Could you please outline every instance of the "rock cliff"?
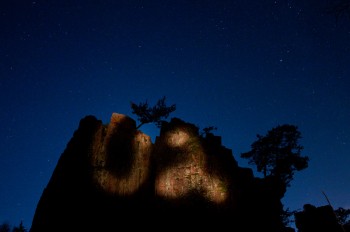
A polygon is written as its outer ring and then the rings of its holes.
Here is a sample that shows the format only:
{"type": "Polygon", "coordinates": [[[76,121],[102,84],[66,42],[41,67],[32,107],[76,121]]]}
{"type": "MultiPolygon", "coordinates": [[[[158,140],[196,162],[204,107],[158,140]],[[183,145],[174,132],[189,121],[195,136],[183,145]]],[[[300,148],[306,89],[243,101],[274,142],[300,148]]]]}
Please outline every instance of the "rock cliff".
{"type": "Polygon", "coordinates": [[[171,229],[229,229],[233,231],[280,231],[282,227],[279,216],[282,205],[280,201],[284,194],[277,194],[272,181],[255,178],[251,169],[239,167],[230,150],[221,145],[221,138],[210,133],[201,137],[196,126],[175,118],[168,123],[163,123],[160,133],[153,145],[150,137],[137,130],[135,121],[127,116],[114,113],[109,124],[104,125],[92,115],[83,118],[60,158],[49,182],[38,204],[30,232],[45,231],[117,231],[123,228],[161,231],[171,229]]]}

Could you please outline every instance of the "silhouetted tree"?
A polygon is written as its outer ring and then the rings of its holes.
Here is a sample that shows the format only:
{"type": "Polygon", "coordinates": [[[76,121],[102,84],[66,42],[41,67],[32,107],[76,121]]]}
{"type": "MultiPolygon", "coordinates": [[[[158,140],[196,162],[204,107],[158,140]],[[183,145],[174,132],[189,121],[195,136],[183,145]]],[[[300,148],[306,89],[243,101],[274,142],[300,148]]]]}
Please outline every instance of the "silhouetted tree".
{"type": "Polygon", "coordinates": [[[23,222],[21,221],[18,227],[14,227],[12,231],[13,232],[26,232],[27,231],[23,225],[23,222]]]}
{"type": "Polygon", "coordinates": [[[292,211],[288,208],[287,208],[283,210],[282,209],[281,216],[281,217],[283,225],[287,227],[289,225],[293,222],[294,222],[294,220],[289,218],[291,218],[292,214],[293,215],[298,211],[292,211]]]}
{"type": "Polygon", "coordinates": [[[350,215],[350,209],[345,209],[341,207],[337,208],[339,209],[334,210],[335,213],[337,217],[339,224],[344,225],[350,223],[350,220],[348,219],[350,215]]]}
{"type": "Polygon", "coordinates": [[[336,18],[337,23],[339,19],[340,18],[344,16],[348,16],[349,19],[350,17],[350,0],[336,0],[338,1],[333,1],[326,11],[326,12],[335,16],[336,18]]]}
{"type": "Polygon", "coordinates": [[[257,171],[263,173],[264,177],[270,176],[278,179],[287,187],[293,178],[295,171],[299,171],[308,167],[309,158],[307,156],[303,157],[300,154],[303,148],[299,143],[299,139],[301,138],[301,134],[296,126],[286,124],[284,125],[280,125],[270,130],[265,136],[257,135],[258,140],[251,144],[251,151],[240,154],[242,158],[249,159],[249,164],[255,164],[257,167],[257,171]]]}
{"type": "Polygon", "coordinates": [[[155,123],[157,127],[160,127],[163,121],[165,121],[161,119],[166,119],[169,115],[171,113],[176,110],[176,105],[174,104],[168,107],[165,102],[166,99],[165,96],[159,100],[158,101],[156,105],[152,107],[149,106],[147,100],[143,103],[139,103],[138,105],[132,102],[131,103],[132,113],[137,115],[138,119],[138,120],[141,123],[137,126],[137,130],[139,128],[143,125],[149,123],[155,123]]]}
{"type": "Polygon", "coordinates": [[[10,225],[9,224],[5,222],[6,223],[1,224],[0,227],[0,232],[10,232],[10,225]]]}
{"type": "Polygon", "coordinates": [[[203,128],[201,134],[199,135],[203,137],[208,135],[209,134],[213,134],[212,131],[217,130],[217,127],[212,126],[208,126],[208,127],[203,128]]]}

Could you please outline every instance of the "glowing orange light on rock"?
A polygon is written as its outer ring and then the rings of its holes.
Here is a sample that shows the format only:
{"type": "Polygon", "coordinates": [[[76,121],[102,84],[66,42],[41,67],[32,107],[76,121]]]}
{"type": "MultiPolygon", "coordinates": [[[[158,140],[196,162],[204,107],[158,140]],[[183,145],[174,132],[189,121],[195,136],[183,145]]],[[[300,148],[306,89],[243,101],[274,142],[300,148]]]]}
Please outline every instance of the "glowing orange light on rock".
{"type": "Polygon", "coordinates": [[[93,172],[93,181],[103,190],[111,194],[118,195],[130,195],[136,192],[139,188],[147,179],[149,174],[150,158],[152,147],[152,145],[150,137],[140,132],[135,132],[131,142],[131,147],[134,158],[129,170],[128,175],[119,176],[112,172],[108,169],[106,148],[110,142],[110,138],[114,133],[118,133],[118,126],[122,126],[121,130],[125,129],[121,123],[126,120],[129,124],[131,119],[121,114],[113,114],[110,125],[108,127],[106,132],[107,136],[103,138],[103,128],[96,134],[92,152],[92,163],[95,168],[93,172]]]}
{"type": "Polygon", "coordinates": [[[171,133],[167,133],[166,137],[167,145],[169,145],[171,147],[179,147],[184,145],[188,140],[190,136],[186,132],[179,130],[180,131],[175,131],[171,133]]]}
{"type": "MultiPolygon", "coordinates": [[[[188,159],[184,159],[182,163],[167,167],[161,170],[156,177],[155,185],[156,194],[162,197],[172,199],[177,199],[194,191],[198,193],[202,193],[204,198],[211,202],[218,204],[224,203],[228,198],[228,190],[224,187],[228,185],[227,181],[221,179],[215,175],[207,172],[205,167],[207,164],[207,156],[198,138],[196,139],[195,135],[191,135],[185,131],[178,129],[167,132],[163,139],[165,140],[167,146],[171,148],[182,148],[184,155],[188,155],[188,159]],[[195,144],[196,150],[191,149],[195,144]]],[[[167,154],[159,154],[162,155],[169,155],[167,154]]]]}

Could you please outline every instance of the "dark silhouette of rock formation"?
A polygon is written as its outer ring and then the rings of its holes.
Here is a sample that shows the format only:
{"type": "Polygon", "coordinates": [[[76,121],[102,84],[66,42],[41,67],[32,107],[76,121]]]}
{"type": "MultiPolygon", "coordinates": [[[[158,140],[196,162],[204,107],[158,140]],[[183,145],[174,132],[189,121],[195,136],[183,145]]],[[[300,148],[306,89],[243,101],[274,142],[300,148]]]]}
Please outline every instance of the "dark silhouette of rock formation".
{"type": "Polygon", "coordinates": [[[298,232],[344,232],[346,231],[338,222],[332,206],[328,205],[317,207],[310,204],[305,204],[302,211],[295,213],[295,222],[298,232]]]}
{"type": "Polygon", "coordinates": [[[39,201],[30,232],[53,231],[117,231],[123,228],[161,231],[171,229],[229,229],[233,231],[283,231],[283,226],[279,215],[283,207],[280,200],[283,196],[285,190],[280,191],[272,179],[263,179],[255,178],[251,169],[239,167],[230,150],[221,145],[221,137],[209,133],[204,137],[200,136],[197,127],[174,117],[169,123],[165,122],[161,128],[160,134],[153,145],[150,137],[137,130],[135,121],[127,116],[114,113],[108,126],[91,115],[83,118],[60,158],[50,180],[39,201]]]}

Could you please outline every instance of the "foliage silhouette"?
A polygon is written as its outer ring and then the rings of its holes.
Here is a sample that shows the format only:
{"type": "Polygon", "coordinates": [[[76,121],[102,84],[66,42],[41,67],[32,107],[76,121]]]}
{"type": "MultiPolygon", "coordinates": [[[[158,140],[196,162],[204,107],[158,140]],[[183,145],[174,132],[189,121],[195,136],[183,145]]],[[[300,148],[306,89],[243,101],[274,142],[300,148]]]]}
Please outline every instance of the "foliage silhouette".
{"type": "Polygon", "coordinates": [[[26,232],[27,231],[23,225],[23,222],[21,221],[18,227],[14,227],[12,231],[13,232],[26,232]]]}
{"type": "Polygon", "coordinates": [[[208,127],[203,128],[200,134],[201,137],[207,136],[209,134],[213,134],[212,131],[217,130],[217,127],[212,126],[208,126],[208,127]]]}
{"type": "Polygon", "coordinates": [[[5,222],[6,223],[1,224],[0,227],[0,232],[10,232],[10,225],[9,224],[5,222]]]}
{"type": "Polygon", "coordinates": [[[335,213],[338,220],[339,224],[343,225],[348,224],[350,223],[350,220],[348,219],[350,215],[350,209],[345,209],[341,207],[337,208],[339,209],[334,210],[335,213]]]}
{"type": "Polygon", "coordinates": [[[138,105],[132,102],[131,103],[132,113],[137,115],[138,119],[140,123],[137,127],[136,129],[140,128],[143,125],[149,123],[155,123],[157,127],[160,127],[163,121],[162,118],[166,119],[169,115],[171,113],[176,110],[176,105],[174,104],[168,107],[165,102],[166,98],[165,95],[163,98],[159,99],[156,105],[152,107],[149,106],[147,101],[142,103],[142,102],[138,104],[138,105]]]}
{"type": "Polygon", "coordinates": [[[340,0],[332,2],[332,5],[328,7],[329,8],[325,11],[328,13],[335,16],[336,18],[336,22],[338,22],[340,18],[345,17],[343,16],[348,16],[349,20],[350,18],[350,0],[340,0]]]}
{"type": "Polygon", "coordinates": [[[249,164],[256,164],[258,172],[263,172],[265,178],[269,176],[277,178],[285,187],[289,186],[290,181],[293,180],[294,172],[302,170],[308,167],[309,158],[307,156],[303,157],[300,154],[303,148],[299,143],[299,139],[301,138],[301,134],[296,126],[287,124],[283,125],[280,125],[270,130],[265,136],[257,135],[258,140],[251,144],[251,151],[240,154],[242,158],[249,159],[249,164]]]}
{"type": "Polygon", "coordinates": [[[296,210],[292,210],[292,211],[288,208],[284,209],[286,210],[282,210],[281,215],[282,222],[284,226],[287,226],[294,222],[294,220],[292,219],[290,219],[292,215],[293,216],[297,211],[296,210]]]}
{"type": "Polygon", "coordinates": [[[11,232],[9,231],[16,232],[27,232],[26,228],[23,225],[23,221],[21,221],[19,225],[19,226],[12,227],[14,228],[11,231],[11,226],[6,222],[0,225],[0,232],[11,232]]]}

